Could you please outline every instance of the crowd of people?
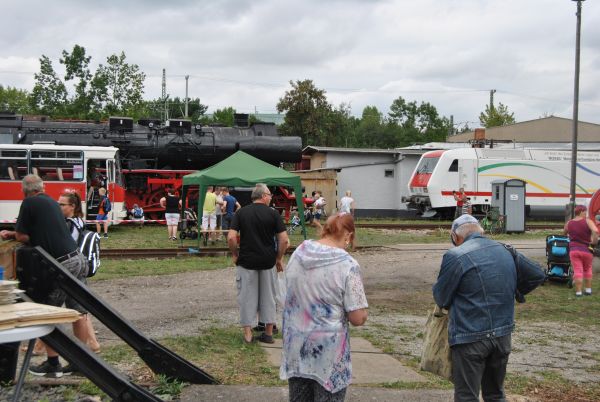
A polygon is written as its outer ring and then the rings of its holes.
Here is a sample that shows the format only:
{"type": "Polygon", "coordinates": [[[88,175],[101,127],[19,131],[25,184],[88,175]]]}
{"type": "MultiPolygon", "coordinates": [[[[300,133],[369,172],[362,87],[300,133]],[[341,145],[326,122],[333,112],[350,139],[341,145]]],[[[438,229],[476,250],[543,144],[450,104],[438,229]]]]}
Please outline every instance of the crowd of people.
{"type": "MultiPolygon", "coordinates": [[[[354,220],[355,204],[349,190],[341,200],[339,212],[327,217],[325,213],[326,202],[320,191],[315,191],[311,209],[312,223],[326,218],[323,226],[319,225],[318,239],[303,240],[285,264],[284,255],[290,244],[285,224],[280,213],[271,206],[272,194],[268,186],[259,182],[252,191],[250,204],[242,207],[226,188],[207,187],[203,209],[202,228],[216,240],[221,226],[227,233],[227,243],[236,267],[235,282],[243,343],[273,343],[278,313],[276,298],[279,273],[285,272],[285,297],[280,309],[283,343],[280,378],[288,381],[290,401],[343,401],[352,379],[351,349],[349,327],[365,325],[368,315],[368,305],[359,264],[347,251],[354,248],[356,237],[354,220]],[[264,323],[258,334],[254,325],[264,323]]],[[[485,236],[479,221],[462,210],[452,224],[449,238],[453,246],[443,256],[439,273],[432,290],[433,298],[438,306],[449,310],[448,341],[451,350],[452,374],[455,401],[478,401],[480,393],[484,400],[505,401],[504,381],[511,348],[511,335],[515,325],[515,300],[519,292],[520,275],[524,275],[517,255],[504,245],[485,236]]],[[[56,201],[45,194],[42,180],[37,175],[28,175],[23,180],[24,197],[14,231],[2,230],[0,236],[43,248],[85,285],[88,266],[78,247],[77,240],[84,226],[81,197],[76,192],[64,192],[56,201]]],[[[570,254],[577,296],[592,295],[591,244],[598,242],[598,231],[595,222],[586,217],[587,208],[577,205],[574,218],[565,224],[564,230],[571,240],[570,254]]],[[[65,305],[80,312],[82,317],[72,325],[74,334],[95,353],[101,350],[86,309],[58,288],[49,292],[44,302],[56,306],[65,305]]],[[[42,364],[30,368],[31,374],[58,377],[78,370],[71,364],[63,367],[56,352],[46,345],[47,358],[42,364]]],[[[176,239],[182,201],[171,189],[160,202],[165,210],[169,239],[176,239]]],[[[528,282],[535,287],[546,278],[540,269],[528,282]]],[[[143,211],[135,204],[130,212],[136,219],[143,219],[143,211]]],[[[455,197],[465,205],[463,189],[455,197]]]]}

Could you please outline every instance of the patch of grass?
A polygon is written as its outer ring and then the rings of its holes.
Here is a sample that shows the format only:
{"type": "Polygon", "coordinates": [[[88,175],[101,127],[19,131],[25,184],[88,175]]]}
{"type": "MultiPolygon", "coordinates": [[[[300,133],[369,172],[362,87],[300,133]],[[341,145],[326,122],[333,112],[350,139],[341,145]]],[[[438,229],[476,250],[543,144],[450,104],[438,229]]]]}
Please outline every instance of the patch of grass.
{"type": "Polygon", "coordinates": [[[172,398],[178,398],[186,384],[186,383],[177,380],[171,379],[164,375],[158,375],[156,378],[158,383],[157,386],[152,389],[152,393],[163,396],[168,395],[172,398]]]}
{"type": "MultiPolygon", "coordinates": [[[[102,248],[176,248],[182,244],[179,240],[174,242],[167,239],[166,226],[145,226],[141,229],[133,226],[119,225],[109,227],[109,238],[101,241],[102,248]]],[[[427,230],[405,230],[357,228],[357,244],[365,246],[374,245],[386,245],[404,243],[424,243],[449,242],[449,230],[443,228],[427,230]]],[[[532,230],[522,234],[504,234],[491,236],[495,239],[509,242],[518,239],[540,239],[551,233],[551,231],[532,230]]],[[[431,224],[431,221],[416,220],[411,221],[388,219],[377,220],[369,219],[359,219],[356,223],[382,223],[431,224]]],[[[290,237],[291,245],[297,245],[305,239],[298,229],[290,237]]],[[[316,228],[307,227],[307,238],[317,238],[316,228]]],[[[198,245],[198,241],[186,239],[182,242],[184,246],[194,247],[198,245]]],[[[437,221],[440,226],[449,225],[451,221],[437,221]]],[[[226,242],[222,241],[215,244],[222,247],[226,246],[226,242]]]]}
{"type": "MultiPolygon", "coordinates": [[[[168,240],[167,230],[166,226],[146,225],[142,229],[129,225],[119,225],[115,226],[110,226],[108,232],[110,238],[101,240],[101,248],[177,248],[180,244],[179,240],[176,242],[168,240]]],[[[187,246],[188,241],[184,242],[187,246]]],[[[189,244],[192,244],[190,239],[189,244]]]]}
{"type": "MultiPolygon", "coordinates": [[[[443,380],[437,381],[433,379],[428,379],[428,382],[404,382],[400,381],[389,383],[384,383],[383,386],[385,388],[406,390],[429,389],[453,389],[453,385],[451,382],[443,380]]],[[[424,372],[420,372],[421,375],[424,372]]],[[[435,376],[433,376],[439,378],[441,377],[435,376]]]]}
{"type": "MultiPolygon", "coordinates": [[[[222,384],[251,384],[267,386],[282,386],[287,383],[279,380],[278,370],[270,365],[262,348],[257,344],[244,344],[241,331],[238,327],[229,327],[227,328],[212,328],[195,337],[181,337],[165,338],[159,341],[163,345],[196,365],[214,377],[222,384]]],[[[124,345],[118,345],[103,349],[102,356],[113,365],[126,366],[122,371],[136,373],[145,365],[137,357],[134,351],[124,345]]],[[[156,377],[156,381],[160,383],[160,379],[156,377]]],[[[175,386],[171,384],[167,387],[175,386]]]]}
{"type": "Polygon", "coordinates": [[[229,267],[233,265],[230,257],[181,257],[161,259],[135,259],[131,260],[113,259],[103,259],[101,267],[98,272],[91,280],[102,280],[134,276],[159,275],[168,275],[196,271],[214,270],[229,267]]]}
{"type": "MultiPolygon", "coordinates": [[[[565,284],[553,282],[547,282],[544,286],[539,287],[529,295],[526,296],[527,302],[523,304],[517,304],[516,309],[516,319],[517,323],[522,320],[535,321],[549,321],[567,324],[571,323],[586,326],[600,326],[600,315],[589,313],[600,309],[600,298],[596,296],[576,298],[574,289],[569,289],[565,284]]],[[[600,288],[600,279],[593,279],[593,288],[600,288]]]]}
{"type": "Polygon", "coordinates": [[[126,344],[120,344],[107,347],[103,347],[102,353],[102,357],[106,362],[111,363],[118,363],[126,361],[131,361],[137,358],[136,352],[126,344]]]}
{"type": "Polygon", "coordinates": [[[95,396],[100,396],[102,400],[103,399],[107,398],[107,395],[98,388],[95,384],[90,381],[86,379],[79,384],[77,388],[78,392],[81,393],[88,395],[95,396]]]}
{"type": "Polygon", "coordinates": [[[508,393],[533,396],[536,400],[551,401],[596,401],[600,400],[600,385],[593,383],[579,384],[565,379],[559,372],[546,370],[535,373],[537,377],[527,377],[517,374],[507,374],[505,381],[505,387],[508,393]]]}
{"type": "Polygon", "coordinates": [[[75,401],[77,394],[76,389],[72,387],[64,387],[64,388],[61,395],[63,399],[61,400],[69,402],[71,401],[75,401]]]}

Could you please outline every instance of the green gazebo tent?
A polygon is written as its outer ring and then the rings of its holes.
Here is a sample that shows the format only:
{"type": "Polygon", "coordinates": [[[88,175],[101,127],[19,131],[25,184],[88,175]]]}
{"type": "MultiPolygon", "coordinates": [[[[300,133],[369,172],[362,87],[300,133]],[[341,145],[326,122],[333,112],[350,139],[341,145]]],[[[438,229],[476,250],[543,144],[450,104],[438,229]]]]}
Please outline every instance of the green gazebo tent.
{"type": "MultiPolygon", "coordinates": [[[[207,186],[213,185],[217,186],[244,187],[252,187],[257,183],[264,183],[270,186],[282,186],[294,188],[299,215],[301,218],[304,210],[300,177],[264,162],[242,151],[238,151],[228,158],[206,169],[183,176],[182,205],[186,206],[185,201],[190,186],[198,186],[198,225],[200,225],[207,186]]],[[[305,223],[302,218],[303,231],[306,237],[305,223]]]]}

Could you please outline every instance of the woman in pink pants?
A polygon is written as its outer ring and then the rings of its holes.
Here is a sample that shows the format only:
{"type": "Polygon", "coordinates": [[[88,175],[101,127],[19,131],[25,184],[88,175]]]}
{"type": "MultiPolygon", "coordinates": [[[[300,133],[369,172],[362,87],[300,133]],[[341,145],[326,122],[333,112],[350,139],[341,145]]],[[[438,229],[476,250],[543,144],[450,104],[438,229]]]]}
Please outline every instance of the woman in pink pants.
{"type": "Polygon", "coordinates": [[[569,254],[574,273],[574,282],[576,290],[576,297],[582,297],[582,293],[583,281],[585,281],[585,296],[591,296],[592,292],[592,266],[593,254],[589,246],[598,242],[598,229],[593,221],[586,217],[587,209],[584,205],[577,205],[575,208],[575,217],[565,224],[564,231],[570,237],[569,254]]]}

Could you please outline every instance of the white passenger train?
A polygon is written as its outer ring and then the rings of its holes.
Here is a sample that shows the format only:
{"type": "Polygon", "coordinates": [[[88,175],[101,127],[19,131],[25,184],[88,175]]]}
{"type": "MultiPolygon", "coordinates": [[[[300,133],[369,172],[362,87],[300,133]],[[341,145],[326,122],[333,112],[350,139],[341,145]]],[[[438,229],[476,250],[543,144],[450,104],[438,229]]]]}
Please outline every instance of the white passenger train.
{"type": "MultiPolygon", "coordinates": [[[[452,193],[462,187],[469,198],[475,213],[480,213],[490,204],[492,188],[491,182],[504,179],[519,179],[526,182],[526,206],[528,215],[541,215],[545,216],[563,214],[570,197],[571,150],[543,149],[502,149],[480,148],[463,148],[459,149],[433,151],[423,154],[409,182],[409,196],[407,200],[409,208],[417,208],[426,216],[453,216],[456,204],[452,193]]],[[[576,198],[578,204],[587,204],[595,191],[600,188],[600,151],[578,151],[576,177],[576,198]]]]}

